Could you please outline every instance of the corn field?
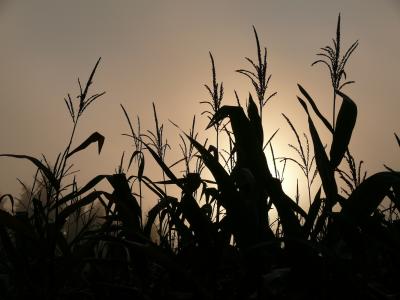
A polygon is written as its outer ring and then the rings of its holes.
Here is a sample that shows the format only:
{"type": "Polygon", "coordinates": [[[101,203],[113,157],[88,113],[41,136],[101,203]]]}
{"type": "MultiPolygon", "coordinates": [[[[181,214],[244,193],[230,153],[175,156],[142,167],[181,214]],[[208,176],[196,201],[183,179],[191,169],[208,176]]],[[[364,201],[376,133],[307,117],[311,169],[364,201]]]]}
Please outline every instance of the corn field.
{"type": "MultiPolygon", "coordinates": [[[[217,77],[215,58],[210,54],[212,83],[205,85],[210,99],[202,103],[202,116],[210,121],[206,132],[213,132],[212,138],[200,141],[194,117],[191,128],[186,132],[178,127],[181,158],[172,164],[166,162],[165,155],[171,149],[153,103],[154,130],[141,130],[139,117],[134,117],[121,105],[121,117],[126,119],[127,129],[126,138],[132,140],[132,148],[127,150],[114,174],[100,174],[84,184],[76,182],[70,159],[94,143],[100,153],[107,138],[96,131],[82,142],[75,139],[81,118],[86,117],[87,109],[103,96],[104,92],[92,92],[95,75],[100,65],[99,58],[85,84],[80,81],[77,98],[68,94],[64,100],[73,127],[64,149],[53,163],[45,157],[37,158],[24,154],[0,154],[0,160],[13,158],[27,160],[37,168],[32,186],[25,186],[26,204],[22,207],[17,205],[18,199],[9,194],[0,195],[0,203],[8,203],[11,209],[0,209],[0,299],[294,299],[400,299],[399,279],[400,257],[400,173],[389,166],[382,167],[382,171],[368,176],[361,161],[356,160],[350,150],[352,133],[357,121],[357,107],[351,96],[351,79],[344,69],[359,45],[357,40],[347,49],[342,49],[340,14],[332,44],[321,48],[313,65],[327,70],[332,89],[332,115],[324,116],[319,109],[319,102],[313,98],[311,89],[298,84],[298,105],[303,108],[308,127],[305,134],[300,134],[293,121],[282,114],[293,134],[293,157],[274,157],[273,136],[265,136],[262,124],[263,112],[276,93],[269,88],[271,77],[268,67],[267,49],[262,46],[255,27],[256,59],[246,58],[249,68],[236,70],[254,86],[247,99],[236,98],[237,105],[224,105],[224,87],[217,77]],[[307,207],[299,205],[299,193],[292,199],[282,188],[283,170],[278,172],[276,163],[296,165],[307,185],[301,191],[306,191],[307,207]],[[157,164],[163,175],[161,182],[150,178],[146,164],[150,159],[157,164]],[[143,211],[144,191],[149,191],[156,203],[149,211],[143,211]],[[329,139],[323,141],[318,130],[321,126],[329,131],[329,139]],[[97,188],[101,182],[108,182],[113,189],[107,191],[97,188]],[[229,140],[226,148],[222,146],[221,139],[229,140]],[[272,155],[272,161],[267,159],[266,152],[272,155]]],[[[400,138],[395,134],[395,138],[400,148],[400,138]]]]}

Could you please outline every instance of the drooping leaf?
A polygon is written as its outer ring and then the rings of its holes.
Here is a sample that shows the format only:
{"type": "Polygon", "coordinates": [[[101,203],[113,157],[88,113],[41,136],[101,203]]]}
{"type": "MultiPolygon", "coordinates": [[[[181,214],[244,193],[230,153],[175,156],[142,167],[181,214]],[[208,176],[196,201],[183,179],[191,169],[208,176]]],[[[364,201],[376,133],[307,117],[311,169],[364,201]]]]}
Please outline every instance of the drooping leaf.
{"type": "Polygon", "coordinates": [[[232,106],[225,105],[217,111],[207,127],[207,129],[213,126],[217,122],[219,122],[226,118],[229,118],[232,128],[235,139],[235,145],[237,149],[238,153],[238,160],[247,160],[246,157],[251,153],[246,153],[246,150],[251,148],[256,145],[257,138],[255,134],[251,129],[249,120],[246,116],[242,107],[232,106]]]}
{"type": "Polygon", "coordinates": [[[341,212],[341,215],[357,221],[361,221],[372,214],[377,208],[384,198],[388,194],[391,187],[400,183],[400,172],[381,172],[373,175],[364,180],[354,191],[345,203],[345,204],[341,212]]]}
{"type": "Polygon", "coordinates": [[[93,143],[97,143],[98,145],[98,153],[100,154],[102,148],[105,140],[104,136],[97,132],[92,133],[87,139],[76,148],[72,151],[68,153],[67,158],[80,151],[85,149],[90,145],[93,143]]]}
{"type": "Polygon", "coordinates": [[[336,125],[333,136],[333,139],[330,152],[330,162],[333,169],[336,169],[339,165],[348,147],[354,127],[356,122],[357,114],[357,107],[353,101],[349,97],[343,93],[337,90],[337,94],[344,98],[338,114],[337,119],[336,125]]]}
{"type": "Polygon", "coordinates": [[[43,172],[43,173],[49,181],[52,186],[57,190],[59,190],[60,186],[60,184],[50,169],[48,168],[41,162],[37,159],[33,157],[25,155],[5,154],[0,154],[0,157],[10,157],[22,159],[26,159],[30,161],[43,172]]]}
{"type": "Polygon", "coordinates": [[[232,115],[233,114],[237,114],[240,110],[242,111],[244,110],[240,107],[224,105],[224,106],[219,109],[214,115],[212,119],[210,121],[206,129],[208,129],[220,122],[224,119],[232,115]]]}
{"type": "MultiPolygon", "coordinates": [[[[257,140],[257,136],[244,112],[242,107],[224,106],[213,116],[217,119],[229,117],[235,139],[235,148],[237,151],[237,166],[240,167],[249,168],[256,178],[259,184],[263,185],[268,181],[272,181],[272,175],[269,169],[268,164],[261,145],[257,140]]],[[[213,120],[209,123],[212,124],[213,120]]]]}

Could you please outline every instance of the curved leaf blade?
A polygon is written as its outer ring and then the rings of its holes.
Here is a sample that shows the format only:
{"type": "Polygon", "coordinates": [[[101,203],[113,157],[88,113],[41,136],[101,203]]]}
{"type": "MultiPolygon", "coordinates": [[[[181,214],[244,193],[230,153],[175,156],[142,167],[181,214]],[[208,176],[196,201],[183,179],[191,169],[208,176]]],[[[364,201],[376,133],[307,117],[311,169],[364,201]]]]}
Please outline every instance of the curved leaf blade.
{"type": "Polygon", "coordinates": [[[351,138],[353,130],[355,126],[357,115],[357,106],[348,96],[341,92],[337,90],[337,94],[344,98],[338,114],[331,147],[330,152],[330,162],[333,169],[336,169],[339,165],[344,156],[351,138]]]}
{"type": "Polygon", "coordinates": [[[345,204],[340,214],[346,216],[354,220],[360,221],[369,216],[370,216],[388,194],[392,186],[400,184],[400,172],[381,172],[373,175],[364,180],[356,189],[345,203],[345,204]]]}
{"type": "Polygon", "coordinates": [[[310,104],[315,113],[320,119],[328,129],[329,131],[333,133],[333,129],[331,124],[328,121],[320,112],[313,99],[312,98],[304,88],[299,84],[298,83],[298,87],[301,92],[310,104]]]}
{"type": "Polygon", "coordinates": [[[11,157],[21,159],[26,159],[30,161],[43,172],[43,173],[55,189],[58,190],[60,189],[60,184],[50,169],[45,166],[42,162],[35,158],[30,156],[25,155],[7,154],[0,154],[0,157],[11,157]]]}
{"type": "Polygon", "coordinates": [[[67,158],[80,151],[85,149],[90,145],[93,143],[97,143],[98,145],[98,153],[100,154],[102,148],[104,143],[105,137],[99,133],[97,132],[92,133],[87,139],[76,148],[72,151],[68,153],[67,158]]]}

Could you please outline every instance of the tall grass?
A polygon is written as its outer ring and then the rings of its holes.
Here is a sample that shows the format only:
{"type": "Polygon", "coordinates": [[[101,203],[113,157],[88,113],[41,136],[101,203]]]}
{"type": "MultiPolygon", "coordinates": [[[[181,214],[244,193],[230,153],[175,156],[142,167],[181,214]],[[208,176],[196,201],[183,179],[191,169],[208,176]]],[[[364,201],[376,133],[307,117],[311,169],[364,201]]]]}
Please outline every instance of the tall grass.
{"type": "Polygon", "coordinates": [[[68,95],[65,102],[72,121],[72,132],[65,149],[52,165],[45,157],[39,159],[26,155],[0,154],[1,159],[8,157],[28,160],[37,167],[34,185],[27,193],[31,209],[15,212],[15,196],[0,194],[0,201],[10,201],[11,211],[0,210],[0,270],[3,298],[20,299],[31,297],[41,299],[106,299],[110,298],[171,299],[337,299],[342,298],[365,299],[391,299],[399,296],[400,231],[398,216],[400,205],[400,173],[391,168],[368,177],[348,149],[357,117],[357,104],[341,90],[350,81],[342,82],[346,75],[345,66],[357,46],[357,41],[341,57],[341,32],[339,15],[334,45],[321,48],[321,60],[315,61],[328,67],[333,90],[333,114],[331,123],[319,110],[318,103],[300,83],[298,100],[308,121],[308,132],[301,135],[288,117],[283,115],[296,140],[288,145],[294,152],[297,158],[276,156],[271,141],[278,131],[266,139],[262,124],[263,108],[276,93],[267,94],[271,75],[267,71],[267,49],[263,51],[255,28],[257,63],[247,57],[254,70],[237,70],[250,79],[256,91],[255,101],[250,93],[244,108],[237,99],[237,105],[222,105],[224,91],[222,82],[217,82],[215,61],[210,52],[212,84],[205,86],[210,95],[204,115],[209,119],[208,129],[214,129],[216,139],[199,140],[195,117],[187,134],[179,128],[181,158],[170,164],[166,155],[167,149],[171,150],[164,133],[164,128],[153,103],[154,130],[141,131],[139,117],[135,128],[126,109],[122,106],[133,144],[127,165],[124,154],[114,174],[98,175],[81,187],[71,175],[70,157],[96,142],[100,153],[105,138],[96,132],[74,148],[78,123],[87,107],[105,93],[88,94],[100,61],[96,63],[84,88],[80,82],[77,100],[68,95]],[[307,180],[308,211],[299,205],[299,191],[293,200],[282,188],[283,169],[280,173],[274,163],[276,159],[296,164],[307,180]],[[155,160],[163,175],[161,182],[149,177],[146,161],[155,160]],[[145,189],[158,201],[147,213],[143,211],[143,195],[145,189]],[[331,133],[331,140],[322,142],[315,121],[320,121],[331,133]],[[95,186],[104,179],[110,183],[111,191],[98,190],[95,186]],[[314,195],[311,188],[317,176],[322,184],[314,195]],[[226,150],[220,144],[221,135],[226,135],[229,142],[226,150]],[[266,150],[271,151],[273,158],[272,166],[267,163],[266,150]],[[278,220],[270,221],[271,209],[277,210],[278,220]],[[390,202],[388,208],[379,208],[383,200],[390,202]]]}

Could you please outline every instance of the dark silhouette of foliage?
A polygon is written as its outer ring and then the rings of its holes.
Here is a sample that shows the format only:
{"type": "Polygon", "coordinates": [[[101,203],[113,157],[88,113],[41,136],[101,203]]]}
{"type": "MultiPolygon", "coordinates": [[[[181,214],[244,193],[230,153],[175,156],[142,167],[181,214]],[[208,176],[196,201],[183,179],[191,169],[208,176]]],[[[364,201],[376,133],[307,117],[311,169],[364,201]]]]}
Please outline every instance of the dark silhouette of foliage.
{"type": "Polygon", "coordinates": [[[298,85],[300,94],[297,98],[308,120],[308,132],[301,137],[289,117],[283,115],[296,139],[295,144],[289,143],[299,158],[283,157],[275,158],[295,163],[307,179],[309,206],[307,211],[301,206],[298,185],[296,198],[292,199],[282,188],[282,180],[278,175],[271,141],[278,130],[265,143],[262,122],[262,108],[275,93],[264,99],[271,76],[267,74],[267,49],[262,53],[257,31],[253,26],[256,41],[258,64],[246,57],[256,71],[237,70],[251,79],[256,91],[256,102],[250,93],[245,109],[237,98],[237,106],[222,105],[223,84],[217,83],[215,61],[211,53],[212,86],[205,85],[212,99],[204,102],[210,106],[204,113],[209,119],[208,129],[213,128],[217,134],[216,144],[199,141],[194,118],[189,133],[180,132],[182,158],[169,165],[165,150],[170,149],[154,103],[153,108],[155,131],[141,132],[139,117],[135,129],[126,109],[121,106],[131,132],[127,136],[133,140],[133,150],[125,168],[124,153],[115,174],[99,174],[81,187],[73,178],[70,184],[65,183],[73,171],[68,159],[96,142],[101,152],[105,138],[97,131],[72,149],[78,121],[87,107],[105,93],[88,96],[100,59],[96,63],[84,88],[79,82],[78,103],[69,96],[65,100],[73,125],[66,149],[58,155],[52,168],[45,155],[41,160],[27,155],[0,154],[0,160],[9,157],[27,160],[37,167],[34,184],[30,190],[25,186],[29,200],[24,211],[14,209],[16,198],[8,194],[0,195],[0,204],[9,199],[11,210],[0,209],[0,299],[317,299],[395,299],[399,297],[400,231],[398,215],[400,211],[400,173],[391,168],[367,177],[348,149],[357,119],[357,104],[340,89],[350,82],[341,83],[346,63],[358,45],[357,41],[341,56],[340,14],[333,46],[322,48],[320,63],[328,66],[334,91],[332,124],[319,110],[318,103],[302,85],[298,85]],[[144,158],[154,160],[162,172],[164,178],[158,182],[148,177],[144,158]],[[157,201],[144,217],[142,188],[146,188],[157,201]],[[333,136],[327,143],[320,137],[315,115],[333,136]],[[218,135],[227,134],[229,149],[220,148],[218,135]],[[273,157],[274,170],[267,161],[265,150],[269,144],[273,157]],[[313,196],[311,187],[315,178],[320,178],[321,185],[313,196]],[[99,190],[97,186],[102,181],[109,182],[111,191],[99,190]],[[342,100],[337,117],[335,112],[337,95],[342,100]],[[272,212],[277,212],[277,220],[271,221],[272,212]],[[388,207],[380,207],[385,199],[390,203],[388,207]],[[344,183],[344,188],[337,180],[338,176],[344,183]],[[167,186],[176,187],[172,193],[167,186]],[[349,170],[342,169],[345,162],[349,170]]]}

